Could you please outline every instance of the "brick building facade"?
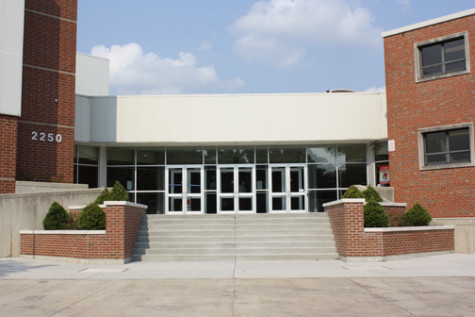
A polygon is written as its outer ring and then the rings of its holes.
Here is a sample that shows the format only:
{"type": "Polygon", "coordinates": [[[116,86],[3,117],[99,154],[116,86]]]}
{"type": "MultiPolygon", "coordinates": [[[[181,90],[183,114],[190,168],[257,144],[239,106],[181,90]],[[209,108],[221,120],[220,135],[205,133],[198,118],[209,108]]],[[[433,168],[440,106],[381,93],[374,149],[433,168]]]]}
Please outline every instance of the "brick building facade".
{"type": "Polygon", "coordinates": [[[21,102],[21,117],[0,115],[1,142],[0,155],[0,193],[11,193],[15,191],[15,180],[57,181],[73,183],[74,129],[75,111],[75,80],[77,0],[26,0],[24,6],[23,63],[21,102]]]}
{"type": "Polygon", "coordinates": [[[394,148],[389,151],[391,186],[395,188],[395,200],[410,205],[418,202],[427,207],[434,218],[461,217],[475,217],[475,182],[474,139],[473,128],[475,117],[475,79],[473,75],[475,68],[475,10],[471,9],[459,13],[384,33],[386,85],[388,120],[388,140],[394,144],[394,148]]]}

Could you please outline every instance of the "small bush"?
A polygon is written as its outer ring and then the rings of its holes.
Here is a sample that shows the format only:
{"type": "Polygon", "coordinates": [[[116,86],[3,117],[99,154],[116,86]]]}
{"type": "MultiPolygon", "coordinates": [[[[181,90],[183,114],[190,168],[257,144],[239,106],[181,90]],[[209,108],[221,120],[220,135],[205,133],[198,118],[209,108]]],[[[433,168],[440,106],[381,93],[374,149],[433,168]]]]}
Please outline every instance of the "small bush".
{"type": "Polygon", "coordinates": [[[349,187],[342,197],[343,198],[364,198],[363,193],[355,186],[353,185],[349,187]]]}
{"type": "Polygon", "coordinates": [[[364,207],[364,227],[387,227],[389,224],[389,218],[384,209],[379,203],[374,200],[369,200],[364,207]]]}
{"type": "Polygon", "coordinates": [[[112,201],[129,201],[129,195],[127,191],[121,184],[119,181],[116,181],[110,193],[110,197],[112,201]]]}
{"type": "Polygon", "coordinates": [[[44,230],[60,230],[71,229],[73,226],[73,220],[70,214],[60,204],[55,201],[51,206],[43,221],[43,226],[44,230]]]}
{"type": "Polygon", "coordinates": [[[406,226],[428,226],[432,218],[430,214],[427,209],[426,209],[418,203],[416,203],[415,205],[404,214],[401,217],[401,225],[406,226]]]}
{"type": "Polygon", "coordinates": [[[374,200],[377,202],[383,202],[383,200],[379,193],[370,185],[369,184],[367,188],[362,194],[363,196],[366,200],[368,202],[372,200],[374,200]]]}
{"type": "Polygon", "coordinates": [[[77,224],[79,229],[88,230],[104,230],[106,227],[106,217],[105,213],[97,204],[91,203],[83,209],[83,210],[79,215],[77,220],[77,224]]]}
{"type": "Polygon", "coordinates": [[[104,201],[111,201],[111,194],[107,187],[106,187],[96,199],[94,202],[94,203],[99,205],[104,203],[104,201]]]}

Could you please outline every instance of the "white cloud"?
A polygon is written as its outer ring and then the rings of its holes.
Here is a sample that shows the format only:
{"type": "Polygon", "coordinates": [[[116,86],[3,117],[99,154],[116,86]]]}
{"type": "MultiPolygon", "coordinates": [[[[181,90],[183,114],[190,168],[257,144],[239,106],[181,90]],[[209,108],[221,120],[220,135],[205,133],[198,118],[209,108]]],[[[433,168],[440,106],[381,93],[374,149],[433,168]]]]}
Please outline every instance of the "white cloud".
{"type": "Polygon", "coordinates": [[[373,86],[368,88],[363,92],[384,92],[386,91],[386,87],[385,86],[379,87],[373,86]]]}
{"type": "Polygon", "coordinates": [[[412,0],[396,0],[397,4],[401,5],[404,9],[408,9],[412,7],[412,0]]]}
{"type": "Polygon", "coordinates": [[[264,61],[282,67],[288,67],[298,64],[304,57],[308,46],[317,46],[321,49],[326,49],[329,45],[349,47],[356,46],[364,46],[377,47],[381,42],[381,29],[373,26],[373,18],[369,10],[361,6],[353,7],[345,0],[260,0],[254,4],[250,11],[235,22],[231,29],[238,37],[236,44],[238,53],[247,59],[253,61],[264,61]]]}
{"type": "Polygon", "coordinates": [[[168,58],[163,58],[152,52],[144,53],[141,47],[136,42],[123,45],[114,45],[110,47],[99,45],[92,48],[91,54],[97,56],[110,59],[110,78],[111,90],[118,94],[173,94],[196,93],[231,92],[238,89],[244,85],[243,79],[237,78],[223,81],[219,77],[213,66],[197,66],[196,58],[191,52],[180,52],[176,59],[168,58]]]}
{"type": "Polygon", "coordinates": [[[212,47],[214,45],[210,42],[206,41],[202,41],[199,46],[198,49],[200,51],[209,51],[212,47]]]}

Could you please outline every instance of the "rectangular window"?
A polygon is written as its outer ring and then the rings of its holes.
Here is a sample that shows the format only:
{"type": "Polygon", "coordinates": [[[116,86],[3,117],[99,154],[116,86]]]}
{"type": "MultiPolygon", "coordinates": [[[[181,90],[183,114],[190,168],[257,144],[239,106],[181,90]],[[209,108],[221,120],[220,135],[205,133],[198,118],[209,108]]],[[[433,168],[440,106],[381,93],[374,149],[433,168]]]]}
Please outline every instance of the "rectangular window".
{"type": "Polygon", "coordinates": [[[419,141],[420,161],[422,169],[428,169],[454,167],[473,166],[473,124],[460,124],[447,127],[427,128],[419,130],[419,141]]]}
{"type": "Polygon", "coordinates": [[[465,34],[462,33],[420,43],[416,44],[416,64],[418,77],[417,79],[421,81],[444,77],[456,74],[464,73],[468,71],[468,66],[466,38],[465,34]]]}

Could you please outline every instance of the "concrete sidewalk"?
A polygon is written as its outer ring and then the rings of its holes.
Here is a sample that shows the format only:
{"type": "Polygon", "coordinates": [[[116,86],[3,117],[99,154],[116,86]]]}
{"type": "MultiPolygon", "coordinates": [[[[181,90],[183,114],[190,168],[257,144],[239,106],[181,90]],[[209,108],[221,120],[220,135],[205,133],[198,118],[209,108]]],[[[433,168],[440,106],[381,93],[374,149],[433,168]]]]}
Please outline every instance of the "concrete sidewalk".
{"type": "Polygon", "coordinates": [[[144,263],[138,262],[121,265],[83,265],[24,259],[0,259],[0,316],[188,316],[246,316],[397,316],[411,317],[418,316],[473,316],[475,292],[475,254],[449,254],[383,262],[359,263],[347,263],[339,261],[225,262],[180,262],[144,263]]]}
{"type": "Polygon", "coordinates": [[[0,279],[162,279],[231,278],[235,279],[258,278],[319,278],[342,277],[392,277],[475,276],[475,254],[447,254],[379,262],[348,263],[337,260],[305,261],[264,261],[244,262],[240,261],[216,262],[132,262],[127,264],[113,265],[79,264],[64,263],[44,260],[19,258],[8,258],[0,259],[0,279]]]}

